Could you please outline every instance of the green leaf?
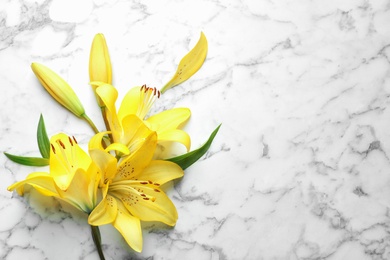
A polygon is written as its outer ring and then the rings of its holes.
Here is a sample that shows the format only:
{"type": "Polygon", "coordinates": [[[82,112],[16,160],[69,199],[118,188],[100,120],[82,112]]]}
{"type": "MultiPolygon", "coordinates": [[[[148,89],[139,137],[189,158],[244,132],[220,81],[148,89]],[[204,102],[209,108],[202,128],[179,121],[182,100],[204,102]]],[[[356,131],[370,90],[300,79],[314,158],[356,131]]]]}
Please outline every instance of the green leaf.
{"type": "Polygon", "coordinates": [[[49,159],[50,157],[50,143],[46,130],[43,117],[41,113],[40,119],[38,124],[37,135],[37,139],[40,152],[43,158],[49,159]]]}
{"type": "Polygon", "coordinates": [[[190,166],[202,157],[207,151],[210,147],[212,142],[218,131],[221,125],[221,123],[212,133],[206,143],[204,144],[199,148],[195,150],[179,156],[167,159],[165,160],[173,162],[177,164],[184,170],[190,166]]]}
{"type": "Polygon", "coordinates": [[[13,155],[8,153],[4,153],[10,160],[16,163],[17,163],[28,166],[45,166],[49,165],[49,159],[45,158],[32,157],[28,157],[13,155]]]}

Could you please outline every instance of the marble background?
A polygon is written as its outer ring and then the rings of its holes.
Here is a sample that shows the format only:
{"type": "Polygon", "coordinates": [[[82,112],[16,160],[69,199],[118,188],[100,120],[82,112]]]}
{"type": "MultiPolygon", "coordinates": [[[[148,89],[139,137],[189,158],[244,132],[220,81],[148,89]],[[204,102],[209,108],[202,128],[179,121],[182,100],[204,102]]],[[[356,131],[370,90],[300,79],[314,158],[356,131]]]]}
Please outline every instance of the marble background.
{"type": "MultiPolygon", "coordinates": [[[[43,113],[50,136],[62,130],[75,136],[84,145],[93,133],[87,126],[59,107],[40,86],[30,68],[31,61],[43,63],[62,75],[76,90],[91,117],[101,126],[100,116],[88,83],[88,61],[91,42],[95,33],[101,32],[106,36],[114,69],[114,83],[122,96],[130,86],[146,84],[160,88],[171,76],[180,59],[197,41],[201,30],[207,36],[209,44],[208,58],[201,70],[181,86],[167,92],[155,105],[155,111],[183,105],[192,109],[192,118],[185,129],[191,134],[194,148],[198,147],[219,123],[223,124],[210,150],[204,158],[186,171],[185,177],[170,188],[168,193],[177,207],[180,219],[174,229],[144,223],[144,251],[140,254],[133,252],[112,226],[102,226],[103,247],[107,259],[199,259],[203,260],[258,259],[354,259],[390,259],[390,2],[366,0],[323,1],[319,0],[233,0],[229,1],[207,0],[188,1],[170,0],[149,1],[101,0],[1,0],[0,5],[0,60],[1,100],[0,150],[15,154],[38,155],[35,136],[39,115],[43,113]]],[[[9,185],[35,170],[11,162],[0,155],[0,259],[98,259],[85,216],[51,198],[45,198],[34,192],[23,198],[5,190],[9,185]]]]}

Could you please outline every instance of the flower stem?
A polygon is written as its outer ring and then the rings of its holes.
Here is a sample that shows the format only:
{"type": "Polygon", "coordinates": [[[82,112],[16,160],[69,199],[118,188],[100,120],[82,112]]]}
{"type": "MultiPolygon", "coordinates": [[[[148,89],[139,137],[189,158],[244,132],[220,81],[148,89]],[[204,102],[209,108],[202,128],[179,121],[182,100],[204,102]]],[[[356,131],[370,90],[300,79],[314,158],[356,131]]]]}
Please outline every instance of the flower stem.
{"type": "Polygon", "coordinates": [[[82,117],[91,127],[95,133],[95,134],[99,133],[99,131],[95,125],[89,117],[85,114],[83,114],[82,117]]]}
{"type": "Polygon", "coordinates": [[[96,246],[99,256],[100,260],[105,260],[105,259],[101,246],[101,240],[100,231],[98,226],[92,226],[91,224],[91,232],[95,246],[96,246]]]}
{"type": "MultiPolygon", "coordinates": [[[[102,115],[106,128],[107,131],[111,131],[111,130],[108,118],[107,117],[107,109],[104,105],[104,107],[101,107],[101,111],[102,115]]],[[[114,141],[111,133],[109,134],[108,134],[110,141],[111,144],[114,141]]]]}

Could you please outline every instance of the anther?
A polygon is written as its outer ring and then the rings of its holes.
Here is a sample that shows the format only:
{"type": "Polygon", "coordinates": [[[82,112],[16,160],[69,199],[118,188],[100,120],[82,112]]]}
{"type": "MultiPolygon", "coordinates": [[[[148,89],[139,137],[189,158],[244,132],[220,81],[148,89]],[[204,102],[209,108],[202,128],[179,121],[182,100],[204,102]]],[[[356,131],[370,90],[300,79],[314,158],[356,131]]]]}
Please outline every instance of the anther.
{"type": "Polygon", "coordinates": [[[73,142],[70,136],[68,136],[68,139],[71,145],[72,146],[73,146],[73,142]]]}
{"type": "Polygon", "coordinates": [[[59,145],[60,144],[63,149],[65,149],[65,146],[61,140],[58,140],[59,145]]]}
{"type": "Polygon", "coordinates": [[[73,140],[77,145],[78,143],[75,137],[73,136],[72,135],[73,140]]]}
{"type": "Polygon", "coordinates": [[[53,144],[51,144],[51,147],[54,154],[56,154],[56,152],[55,148],[53,144]]]}

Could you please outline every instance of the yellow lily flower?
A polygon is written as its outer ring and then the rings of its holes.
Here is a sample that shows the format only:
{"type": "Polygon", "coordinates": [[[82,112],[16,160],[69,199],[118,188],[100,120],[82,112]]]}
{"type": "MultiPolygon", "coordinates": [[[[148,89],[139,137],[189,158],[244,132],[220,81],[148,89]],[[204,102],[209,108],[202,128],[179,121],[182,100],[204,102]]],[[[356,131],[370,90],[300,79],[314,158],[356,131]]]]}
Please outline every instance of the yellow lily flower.
{"type": "Polygon", "coordinates": [[[179,128],[185,124],[191,115],[191,111],[187,108],[176,108],[164,111],[147,118],[146,117],[155,100],[160,97],[160,92],[154,88],[149,88],[145,86],[132,88],[128,92],[123,99],[117,113],[115,103],[118,96],[117,90],[111,84],[102,84],[95,91],[107,108],[107,119],[114,141],[126,145],[129,138],[132,134],[133,125],[129,124],[129,116],[134,115],[141,119],[151,130],[157,133],[158,142],[161,146],[165,142],[178,142],[184,145],[189,152],[191,141],[189,135],[184,131],[179,128]]]}
{"type": "MultiPolygon", "coordinates": [[[[108,84],[112,84],[112,71],[110,58],[105,38],[103,34],[99,33],[100,34],[96,34],[93,40],[90,53],[89,68],[89,76],[91,82],[103,82],[108,84]]],[[[97,100],[100,107],[104,106],[97,95],[97,100]]],[[[95,92],[97,85],[92,84],[92,85],[95,92]]]]}
{"type": "Polygon", "coordinates": [[[53,71],[47,67],[41,64],[37,63],[32,63],[31,67],[36,76],[42,85],[47,91],[55,100],[74,114],[79,117],[81,117],[86,113],[79,99],[73,90],[66,81],[53,71]]]}
{"type": "Polygon", "coordinates": [[[155,132],[148,129],[139,119],[134,116],[130,116],[132,121],[138,121],[140,122],[137,132],[142,132],[143,138],[139,139],[133,139],[129,154],[118,159],[100,148],[102,134],[95,135],[90,142],[90,154],[93,159],[99,166],[102,176],[100,185],[103,191],[103,199],[91,213],[88,219],[89,224],[95,226],[107,224],[112,224],[122,235],[126,241],[135,251],[142,252],[142,234],[140,221],[159,221],[171,226],[175,226],[178,216],[177,211],[174,205],[161,188],[162,185],[172,180],[183,176],[183,170],[176,164],[171,162],[159,160],[152,160],[153,154],[157,144],[157,136],[155,132]]]}
{"type": "Polygon", "coordinates": [[[89,156],[80,148],[75,139],[68,136],[65,134],[61,133],[51,137],[50,172],[36,172],[29,174],[25,180],[17,182],[8,187],[8,191],[16,190],[20,196],[24,196],[26,185],[33,187],[42,194],[46,196],[53,196],[70,204],[82,211],[89,214],[95,207],[97,203],[98,191],[98,186],[100,182],[100,178],[99,169],[89,156]]]}

